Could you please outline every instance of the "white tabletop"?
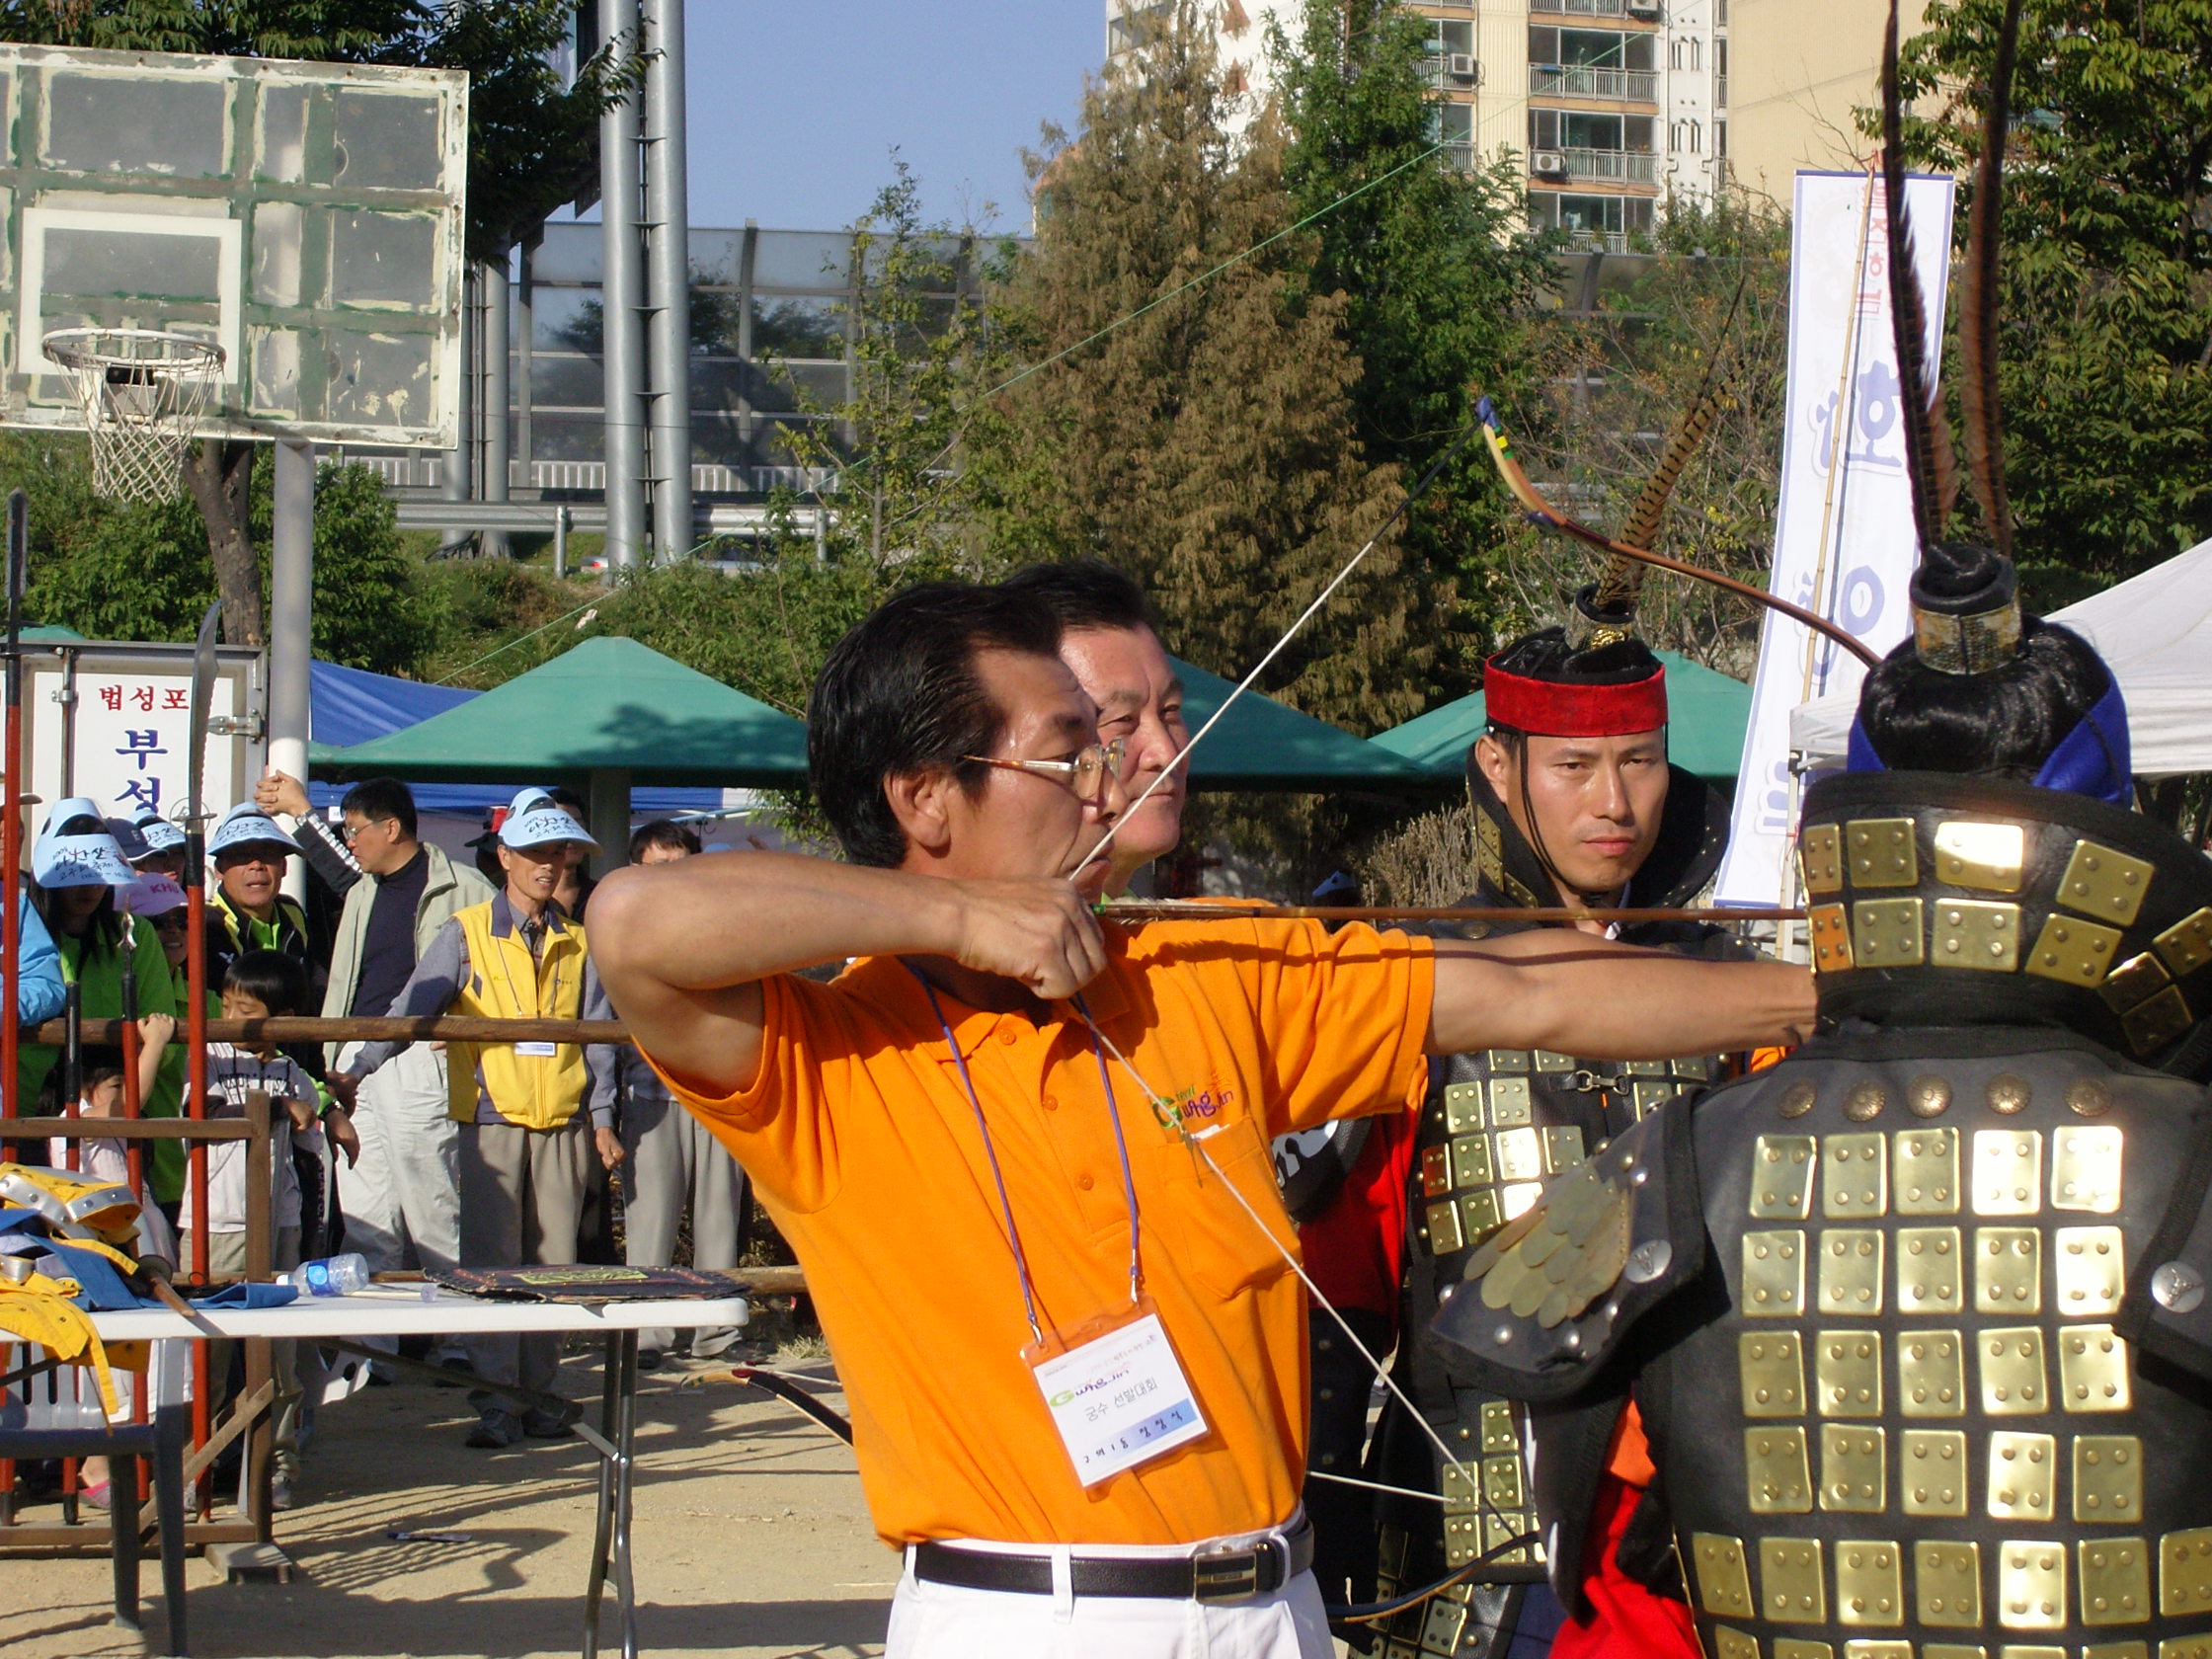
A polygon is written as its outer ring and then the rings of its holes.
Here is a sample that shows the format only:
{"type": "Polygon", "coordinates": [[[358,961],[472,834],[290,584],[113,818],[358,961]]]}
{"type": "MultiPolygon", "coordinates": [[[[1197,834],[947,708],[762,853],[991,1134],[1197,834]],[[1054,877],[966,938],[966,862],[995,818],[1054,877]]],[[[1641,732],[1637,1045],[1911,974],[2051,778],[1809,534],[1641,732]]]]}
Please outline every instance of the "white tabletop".
{"type": "Polygon", "coordinates": [[[303,1298],[281,1306],[253,1309],[198,1306],[192,1320],[165,1307],[94,1312],[91,1317],[101,1337],[107,1342],[200,1337],[255,1337],[293,1338],[542,1332],[609,1332],[627,1329],[679,1329],[744,1326],[750,1316],[749,1301],[742,1297],[695,1300],[624,1301],[593,1304],[495,1301],[462,1296],[433,1285],[376,1285],[361,1293],[330,1298],[303,1298]]]}

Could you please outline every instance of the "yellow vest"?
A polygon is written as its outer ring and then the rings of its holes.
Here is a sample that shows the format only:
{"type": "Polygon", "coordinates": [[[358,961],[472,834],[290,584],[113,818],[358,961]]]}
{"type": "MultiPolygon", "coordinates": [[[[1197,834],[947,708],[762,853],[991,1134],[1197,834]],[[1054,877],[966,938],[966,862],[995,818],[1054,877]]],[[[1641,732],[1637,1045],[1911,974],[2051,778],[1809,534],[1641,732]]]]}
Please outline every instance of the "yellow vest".
{"type": "MultiPolygon", "coordinates": [[[[573,919],[545,932],[540,955],[535,959],[517,929],[498,938],[492,930],[493,903],[486,902],[459,910],[454,917],[464,932],[470,976],[448,1010],[455,1015],[512,1018],[580,1018],[587,948],[583,925],[573,919]]],[[[575,1044],[552,1045],[551,1055],[522,1055],[514,1044],[453,1044],[448,1050],[449,1113],[456,1122],[474,1122],[477,1114],[479,1073],[495,1109],[511,1124],[533,1130],[558,1129],[575,1117],[589,1082],[582,1046],[575,1044]]]]}

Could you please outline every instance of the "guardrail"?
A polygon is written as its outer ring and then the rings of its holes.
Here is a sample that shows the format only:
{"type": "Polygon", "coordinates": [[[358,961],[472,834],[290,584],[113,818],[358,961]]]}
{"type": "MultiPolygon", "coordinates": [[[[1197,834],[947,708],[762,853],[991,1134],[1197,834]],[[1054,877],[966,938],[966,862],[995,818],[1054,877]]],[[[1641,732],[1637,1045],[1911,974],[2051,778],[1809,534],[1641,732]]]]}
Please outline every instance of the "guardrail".
{"type": "Polygon", "coordinates": [[[1542,65],[1529,64],[1529,89],[1532,94],[1556,97],[1604,99],[1621,101],[1656,102],[1656,72],[1592,66],[1542,65]]]}
{"type": "Polygon", "coordinates": [[[1566,159],[1569,176],[1576,179],[1611,180],[1638,183],[1653,183],[1655,158],[1651,153],[1590,148],[1567,148],[1560,152],[1566,159]]]}

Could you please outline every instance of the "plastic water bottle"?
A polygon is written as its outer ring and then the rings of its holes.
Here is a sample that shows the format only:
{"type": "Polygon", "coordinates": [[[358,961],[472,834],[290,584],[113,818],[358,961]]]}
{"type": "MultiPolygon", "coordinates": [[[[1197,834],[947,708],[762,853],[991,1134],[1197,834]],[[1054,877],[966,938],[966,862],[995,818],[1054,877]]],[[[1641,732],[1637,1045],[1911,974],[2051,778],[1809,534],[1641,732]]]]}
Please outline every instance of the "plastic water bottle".
{"type": "Polygon", "coordinates": [[[320,1298],[346,1295],[367,1290],[372,1280],[364,1255],[351,1252],[332,1257],[315,1259],[304,1262],[287,1276],[286,1282],[307,1296],[320,1298]]]}

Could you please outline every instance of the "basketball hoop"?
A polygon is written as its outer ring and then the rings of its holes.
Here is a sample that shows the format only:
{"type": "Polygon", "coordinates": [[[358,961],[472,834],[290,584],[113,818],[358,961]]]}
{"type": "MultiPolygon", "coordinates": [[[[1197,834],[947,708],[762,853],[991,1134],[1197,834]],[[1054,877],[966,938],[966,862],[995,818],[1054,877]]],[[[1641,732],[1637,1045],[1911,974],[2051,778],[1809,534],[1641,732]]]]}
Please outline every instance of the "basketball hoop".
{"type": "Polygon", "coordinates": [[[42,340],[43,353],[68,375],[84,423],[92,454],[94,491],[105,498],[128,502],[157,502],[173,498],[181,488],[184,451],[193,439],[225,356],[220,346],[178,333],[132,328],[77,328],[48,333],[42,340]]]}

